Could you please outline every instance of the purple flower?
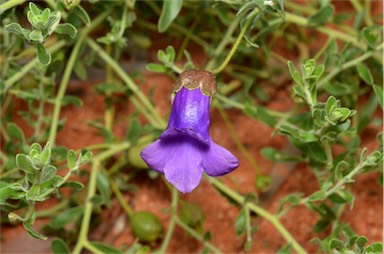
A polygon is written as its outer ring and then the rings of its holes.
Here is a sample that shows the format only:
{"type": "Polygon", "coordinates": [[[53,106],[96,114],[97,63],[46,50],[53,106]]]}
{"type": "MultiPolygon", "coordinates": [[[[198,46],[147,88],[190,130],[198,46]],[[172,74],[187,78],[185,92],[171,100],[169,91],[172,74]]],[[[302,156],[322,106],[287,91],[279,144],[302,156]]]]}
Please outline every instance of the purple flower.
{"type": "Polygon", "coordinates": [[[184,193],[190,192],[195,189],[201,180],[203,171],[211,176],[220,176],[229,173],[239,166],[239,162],[236,157],[224,148],[216,144],[211,138],[209,134],[209,128],[210,122],[209,118],[210,96],[214,94],[216,90],[216,83],[212,74],[206,71],[190,70],[181,74],[175,87],[176,93],[169,122],[167,128],[155,142],[148,146],[141,152],[141,156],[146,163],[154,170],[165,175],[165,178],[180,191],[184,193]]]}

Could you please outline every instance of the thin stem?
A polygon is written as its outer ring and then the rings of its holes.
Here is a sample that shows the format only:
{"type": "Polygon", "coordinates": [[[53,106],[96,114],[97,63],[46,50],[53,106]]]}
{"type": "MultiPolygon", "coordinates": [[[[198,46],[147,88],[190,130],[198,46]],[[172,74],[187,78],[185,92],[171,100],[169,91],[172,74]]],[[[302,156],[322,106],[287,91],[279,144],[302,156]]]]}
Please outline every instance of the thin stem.
{"type": "Polygon", "coordinates": [[[373,26],[374,24],[373,19],[372,21],[371,10],[371,0],[365,0],[364,3],[364,13],[365,21],[368,26],[373,26]]]}
{"type": "MultiPolygon", "coordinates": [[[[289,232],[285,228],[281,223],[276,216],[270,213],[266,210],[260,207],[255,204],[250,202],[246,202],[246,206],[252,211],[259,215],[270,222],[274,226],[287,242],[287,243],[291,244],[294,249],[295,249],[297,253],[302,254],[307,253],[303,248],[289,232]]],[[[214,186],[229,197],[236,201],[236,202],[240,204],[244,204],[245,200],[243,196],[232,190],[224,184],[218,180],[209,176],[208,179],[211,183],[214,186]]]]}
{"type": "Polygon", "coordinates": [[[223,62],[218,68],[214,69],[211,71],[213,74],[217,74],[221,72],[226,66],[227,65],[234,54],[242,39],[246,32],[250,26],[253,20],[257,14],[258,13],[258,9],[255,9],[251,15],[250,16],[247,22],[241,31],[234,44],[229,53],[223,62]]]}
{"type": "Polygon", "coordinates": [[[213,55],[214,58],[209,61],[205,68],[206,69],[211,69],[213,64],[215,64],[216,58],[217,57],[223,52],[226,47],[233,39],[232,37],[241,20],[241,18],[240,17],[236,17],[231,23],[216,49],[214,50],[213,55]]]}
{"type": "Polygon", "coordinates": [[[120,76],[120,77],[128,87],[141,102],[140,104],[138,100],[132,100],[138,110],[142,110],[142,105],[140,105],[142,103],[148,112],[149,114],[146,115],[147,118],[153,126],[155,126],[160,129],[165,128],[165,123],[152,104],[137,86],[134,82],[126,73],[114,59],[110,56],[93,40],[88,38],[87,43],[104,61],[112,67],[116,74],[120,76]]]}
{"type": "Polygon", "coordinates": [[[84,243],[84,247],[89,250],[94,254],[102,254],[105,252],[101,251],[95,247],[87,240],[84,243]]]}
{"type": "Polygon", "coordinates": [[[116,184],[111,178],[109,178],[109,182],[111,186],[111,188],[115,194],[120,204],[121,205],[128,216],[130,218],[134,212],[132,208],[128,205],[124,198],[124,197],[116,184]]]}
{"type": "MultiPolygon", "coordinates": [[[[369,51],[356,58],[345,63],[340,67],[339,68],[335,68],[324,77],[317,85],[318,88],[321,88],[326,84],[335,76],[342,71],[355,66],[359,63],[360,63],[371,57],[375,52],[375,51],[369,51]]],[[[382,50],[384,44],[382,44],[377,47],[377,51],[382,50]]]]}
{"type": "Polygon", "coordinates": [[[73,251],[74,254],[79,254],[82,248],[86,246],[88,241],[87,238],[93,208],[93,204],[91,200],[94,196],[96,191],[97,175],[102,161],[112,156],[129,148],[131,144],[127,143],[123,143],[114,146],[110,149],[103,152],[95,156],[92,161],[92,165],[91,172],[88,185],[88,190],[87,199],[84,210],[84,214],[82,220],[81,227],[79,235],[79,239],[73,251]]]}
{"type": "Polygon", "coordinates": [[[8,10],[9,9],[10,9],[25,2],[27,0],[10,0],[0,5],[0,14],[1,14],[8,10]]]}
{"type": "MultiPolygon", "coordinates": [[[[350,35],[328,27],[322,26],[317,26],[319,27],[314,27],[314,29],[318,30],[318,31],[327,35],[333,38],[334,38],[347,42],[349,42],[358,47],[361,49],[365,50],[366,46],[358,41],[358,37],[350,35]]],[[[285,15],[285,21],[288,22],[303,26],[308,26],[308,19],[304,17],[300,16],[290,13],[286,12],[285,15]]]]}
{"type": "Polygon", "coordinates": [[[88,33],[100,24],[108,15],[109,11],[103,13],[99,16],[93,20],[92,24],[88,27],[84,28],[81,32],[79,37],[73,49],[69,59],[67,63],[66,68],[61,81],[58,93],[57,94],[53,112],[52,121],[50,128],[49,141],[53,148],[54,144],[55,146],[55,142],[60,114],[62,102],[62,98],[64,97],[74,66],[75,62],[78,57],[79,52],[82,45],[88,33]]]}
{"type": "Polygon", "coordinates": [[[36,218],[49,217],[51,217],[58,213],[58,212],[63,211],[64,207],[65,209],[69,203],[69,199],[64,199],[63,201],[56,205],[46,210],[41,211],[37,211],[36,214],[36,218]]]}
{"type": "Polygon", "coordinates": [[[171,214],[172,214],[169,222],[167,232],[165,237],[162,243],[161,247],[159,251],[161,253],[166,253],[167,248],[171,239],[172,235],[174,231],[175,224],[177,217],[178,197],[178,192],[176,188],[172,187],[172,197],[171,210],[171,214]]]}
{"type": "Polygon", "coordinates": [[[182,222],[177,216],[175,220],[177,225],[179,226],[186,232],[202,243],[203,243],[206,248],[215,253],[223,253],[213,245],[205,240],[202,235],[201,235],[187,225],[183,222],[182,222]]]}

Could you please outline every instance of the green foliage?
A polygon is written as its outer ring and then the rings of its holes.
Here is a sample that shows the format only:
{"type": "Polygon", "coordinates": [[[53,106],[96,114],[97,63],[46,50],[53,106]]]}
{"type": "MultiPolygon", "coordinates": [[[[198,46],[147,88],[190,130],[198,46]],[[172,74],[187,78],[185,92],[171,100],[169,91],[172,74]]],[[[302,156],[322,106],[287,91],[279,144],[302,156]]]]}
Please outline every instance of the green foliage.
{"type": "Polygon", "coordinates": [[[0,199],[2,223],[21,223],[31,236],[42,239],[54,236],[51,245],[52,253],[98,252],[103,253],[165,253],[170,242],[177,238],[175,227],[201,243],[203,253],[221,253],[210,241],[215,238],[215,231],[206,231],[205,225],[208,215],[203,212],[200,203],[189,203],[193,198],[172,194],[170,207],[163,210],[170,219],[165,232],[162,223],[152,212],[135,212],[126,201],[146,181],[155,190],[162,180],[161,174],[149,169],[140,156],[141,150],[156,138],[166,126],[166,110],[159,114],[158,91],[167,90],[162,83],[144,81],[143,63],[149,71],[168,75],[172,80],[185,69],[201,69],[213,71],[218,82],[218,91],[211,103],[231,112],[233,144],[243,153],[242,160],[249,160],[255,169],[255,178],[247,179],[255,189],[245,196],[240,182],[235,175],[225,180],[207,179],[237,213],[232,233],[244,238],[244,252],[253,252],[259,240],[252,235],[260,221],[265,219],[273,224],[286,241],[276,253],[305,253],[302,247],[280,222],[280,218],[290,219],[290,210],[298,206],[311,211],[318,219],[313,229],[319,253],[383,253],[382,243],[373,243],[365,236],[357,234],[342,221],[344,209],[356,209],[355,196],[352,187],[359,175],[372,172],[379,175],[378,183],[382,185],[383,139],[379,132],[376,150],[362,138],[382,126],[383,92],[383,71],[381,54],[383,43],[381,21],[371,13],[371,2],[352,1],[356,11],[341,12],[328,0],[300,3],[278,0],[224,1],[106,1],[94,0],[87,2],[75,0],[47,1],[44,9],[41,2],[31,2],[26,5],[13,0],[0,3],[1,26],[0,33],[0,94],[1,104],[0,199]],[[275,215],[255,198],[259,192],[268,193],[276,182],[273,174],[269,175],[268,168],[258,169],[257,153],[249,149],[248,135],[259,135],[259,131],[244,134],[237,124],[252,118],[267,125],[274,135],[284,135],[287,143],[284,150],[273,147],[263,147],[260,152],[268,161],[299,164],[316,178],[314,192],[304,196],[300,188],[279,199],[275,215]],[[100,214],[108,212],[120,205],[129,219],[132,231],[137,239],[130,245],[118,249],[99,240],[91,241],[87,236],[100,219],[100,214]],[[99,135],[79,152],[56,144],[64,140],[77,148],[77,140],[70,135],[57,139],[57,134],[63,127],[76,130],[85,121],[62,113],[64,108],[77,115],[92,98],[94,92],[104,100],[104,105],[94,105],[99,114],[86,124],[95,129],[83,135],[99,135]],[[73,73],[82,80],[89,80],[91,89],[68,85],[73,73]],[[34,229],[35,221],[42,217],[51,218],[40,234],[34,229]],[[49,199],[57,205],[47,208],[37,205],[49,199]],[[81,171],[81,166],[90,161],[93,168],[81,171]],[[94,158],[89,150],[97,150],[94,158]]]}
{"type": "Polygon", "coordinates": [[[51,61],[51,56],[50,54],[43,45],[43,44],[47,39],[54,32],[61,34],[65,34],[74,39],[77,33],[77,29],[73,25],[69,23],[59,24],[61,18],[60,13],[56,12],[52,12],[48,7],[42,11],[33,3],[31,1],[29,4],[29,9],[27,13],[27,18],[32,27],[32,30],[22,28],[20,24],[16,23],[11,23],[5,26],[5,28],[7,31],[23,37],[27,41],[36,46],[37,54],[40,63],[44,66],[48,66],[51,61]]]}
{"type": "MultiPolygon", "coordinates": [[[[90,152],[80,156],[76,163],[71,161],[76,157],[76,153],[70,150],[67,154],[68,161],[68,165],[73,165],[68,172],[66,176],[62,177],[57,174],[57,168],[51,164],[51,149],[48,142],[43,149],[39,143],[35,143],[30,146],[28,154],[19,153],[16,157],[16,165],[23,173],[24,177],[18,181],[11,184],[6,182],[1,181],[0,190],[1,197],[0,204],[5,207],[14,207],[8,201],[11,199],[27,203],[29,208],[24,218],[19,216],[12,212],[8,216],[10,221],[22,221],[25,229],[34,237],[43,239],[47,237],[31,229],[36,217],[35,204],[46,200],[54,193],[65,184],[69,176],[79,169],[78,168],[89,160],[92,156],[90,152]]],[[[64,215],[55,218],[55,221],[61,221],[52,223],[56,228],[61,227],[73,219],[70,215],[66,220],[64,215]]],[[[64,213],[71,213],[69,209],[64,213]]],[[[68,188],[72,185],[66,185],[68,188]]]]}

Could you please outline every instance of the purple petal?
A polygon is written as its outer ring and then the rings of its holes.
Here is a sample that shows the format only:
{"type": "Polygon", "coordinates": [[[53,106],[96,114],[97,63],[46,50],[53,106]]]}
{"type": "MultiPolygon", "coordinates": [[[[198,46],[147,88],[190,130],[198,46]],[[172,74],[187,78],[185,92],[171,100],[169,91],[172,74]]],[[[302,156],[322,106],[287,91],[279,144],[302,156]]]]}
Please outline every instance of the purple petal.
{"type": "Polygon", "coordinates": [[[197,187],[200,182],[202,177],[203,167],[202,168],[203,153],[208,150],[208,146],[188,136],[184,137],[181,136],[177,137],[157,140],[152,144],[143,149],[141,153],[141,156],[146,163],[154,170],[165,175],[166,180],[176,187],[179,191],[185,193],[190,192],[197,187]]]}
{"type": "Polygon", "coordinates": [[[208,175],[213,176],[220,176],[229,173],[235,169],[239,166],[239,162],[237,158],[230,152],[226,149],[221,146],[216,144],[213,140],[210,140],[210,145],[208,150],[204,153],[203,162],[203,166],[204,170],[208,175]]]}
{"type": "Polygon", "coordinates": [[[166,138],[175,133],[171,130],[176,130],[194,138],[198,138],[206,143],[209,141],[209,131],[208,131],[210,122],[209,117],[210,97],[202,94],[199,88],[193,90],[189,90],[183,87],[179,92],[176,93],[173,103],[172,110],[167,129],[159,138],[166,138]]]}
{"type": "MultiPolygon", "coordinates": [[[[142,158],[148,165],[151,168],[159,173],[164,173],[164,168],[167,161],[166,157],[170,156],[168,155],[173,153],[173,151],[169,149],[166,149],[166,144],[164,144],[164,141],[158,139],[153,143],[149,145],[145,148],[142,150],[140,154],[142,158]]],[[[170,148],[174,148],[173,146],[170,148]]]]}
{"type": "Polygon", "coordinates": [[[172,156],[168,156],[166,165],[164,169],[164,173],[166,180],[176,187],[180,192],[186,193],[190,192],[196,188],[200,182],[202,177],[203,170],[202,163],[202,152],[203,148],[200,143],[193,139],[188,137],[181,140],[181,142],[174,143],[175,150],[178,151],[172,156]]]}

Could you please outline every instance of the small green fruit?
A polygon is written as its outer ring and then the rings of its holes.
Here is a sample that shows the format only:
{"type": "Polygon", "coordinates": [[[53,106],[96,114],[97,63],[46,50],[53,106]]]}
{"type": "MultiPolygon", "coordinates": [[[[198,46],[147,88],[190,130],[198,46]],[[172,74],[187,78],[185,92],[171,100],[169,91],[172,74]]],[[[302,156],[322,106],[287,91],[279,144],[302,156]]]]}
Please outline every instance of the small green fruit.
{"type": "Polygon", "coordinates": [[[148,165],[144,162],[140,155],[141,151],[149,144],[141,144],[139,145],[135,145],[130,148],[127,153],[128,153],[128,162],[133,166],[136,168],[141,169],[148,169],[148,165]]]}
{"type": "Polygon", "coordinates": [[[138,212],[134,213],[131,217],[131,227],[135,236],[141,241],[144,242],[152,242],[160,237],[163,231],[162,225],[160,221],[155,215],[151,213],[146,211],[141,211],[143,212],[138,212]]]}

